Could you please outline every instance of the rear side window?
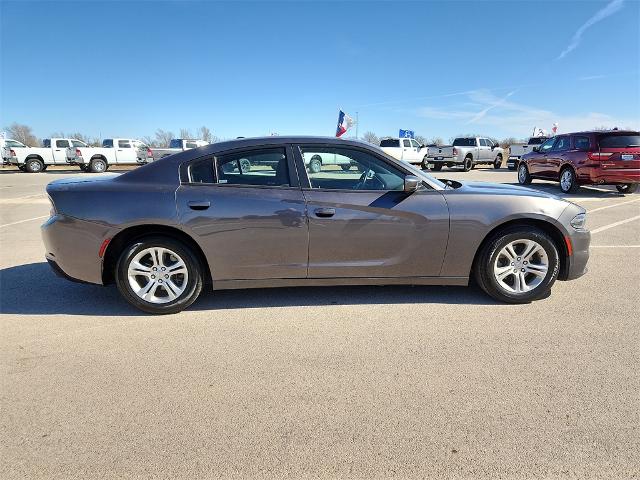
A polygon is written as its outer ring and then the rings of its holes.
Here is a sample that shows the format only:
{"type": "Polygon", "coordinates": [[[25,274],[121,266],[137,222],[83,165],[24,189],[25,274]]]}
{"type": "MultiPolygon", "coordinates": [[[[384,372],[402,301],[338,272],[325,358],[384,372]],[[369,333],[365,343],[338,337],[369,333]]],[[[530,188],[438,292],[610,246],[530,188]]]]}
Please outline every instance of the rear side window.
{"type": "Polygon", "coordinates": [[[104,148],[113,148],[113,139],[105,139],[104,141],[103,139],[102,146],[104,148]]]}
{"type": "Polygon", "coordinates": [[[67,140],[56,140],[56,148],[65,148],[69,147],[69,141],[67,140]]]}
{"type": "Polygon", "coordinates": [[[456,138],[453,143],[453,146],[468,147],[472,147],[476,146],[476,139],[474,138],[456,138]]]}
{"type": "Polygon", "coordinates": [[[401,145],[400,144],[399,140],[395,139],[385,139],[381,141],[380,146],[380,147],[387,148],[397,148],[401,145]]]}
{"type": "Polygon", "coordinates": [[[200,160],[194,162],[190,164],[189,169],[189,182],[194,183],[211,184],[215,183],[213,164],[211,157],[206,159],[200,160]]]}
{"type": "Polygon", "coordinates": [[[230,185],[264,186],[273,187],[290,187],[288,163],[284,148],[265,148],[233,153],[219,156],[216,161],[218,183],[230,185]]]}
{"type": "Polygon", "coordinates": [[[119,140],[118,143],[118,147],[121,148],[131,148],[131,143],[127,140],[119,140]]]}
{"type": "Polygon", "coordinates": [[[640,147],[640,135],[605,135],[599,139],[599,144],[600,148],[619,148],[640,147]]]}
{"type": "Polygon", "coordinates": [[[578,150],[588,150],[590,146],[590,144],[589,137],[583,136],[575,136],[574,139],[574,148],[578,150]]]}

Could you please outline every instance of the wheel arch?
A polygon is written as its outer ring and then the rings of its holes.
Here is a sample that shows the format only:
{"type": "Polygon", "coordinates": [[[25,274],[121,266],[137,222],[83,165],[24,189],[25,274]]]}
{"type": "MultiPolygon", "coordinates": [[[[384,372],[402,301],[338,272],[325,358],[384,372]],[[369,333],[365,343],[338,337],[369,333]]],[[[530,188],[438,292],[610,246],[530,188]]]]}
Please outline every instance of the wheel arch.
{"type": "Polygon", "coordinates": [[[107,165],[109,163],[105,156],[101,154],[96,154],[92,156],[90,160],[91,161],[95,159],[100,159],[104,161],[107,165]]]}
{"type": "Polygon", "coordinates": [[[488,232],[478,246],[474,255],[471,270],[471,274],[473,274],[477,260],[481,252],[489,241],[499,232],[520,226],[536,227],[548,234],[551,238],[558,251],[560,264],[558,279],[566,279],[568,272],[569,263],[568,258],[569,254],[565,240],[565,236],[559,228],[551,222],[536,218],[517,218],[501,223],[488,232]]]}
{"type": "Polygon", "coordinates": [[[25,163],[30,160],[35,159],[36,159],[43,163],[44,166],[44,162],[45,164],[43,157],[37,154],[29,154],[25,159],[24,163],[25,163]]]}
{"type": "Polygon", "coordinates": [[[203,267],[204,277],[205,284],[212,285],[211,269],[202,249],[198,243],[188,234],[178,228],[164,225],[154,224],[146,224],[142,225],[137,225],[126,228],[114,236],[109,243],[104,255],[102,273],[102,281],[105,286],[114,283],[115,279],[115,268],[118,260],[123,250],[133,241],[146,237],[159,235],[168,237],[181,242],[191,248],[203,267]]]}

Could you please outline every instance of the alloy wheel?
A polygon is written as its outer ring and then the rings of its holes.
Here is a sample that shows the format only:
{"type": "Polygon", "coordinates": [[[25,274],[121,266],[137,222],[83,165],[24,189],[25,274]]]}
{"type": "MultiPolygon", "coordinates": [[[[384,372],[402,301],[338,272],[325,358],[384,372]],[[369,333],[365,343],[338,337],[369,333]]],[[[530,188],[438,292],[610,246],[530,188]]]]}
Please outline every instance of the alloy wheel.
{"type": "Polygon", "coordinates": [[[140,251],[129,263],[127,271],[128,282],[132,290],[140,299],[153,304],[164,304],[174,300],[184,293],[188,284],[188,272],[186,264],[180,256],[170,249],[159,247],[152,247],[140,251]]]}
{"type": "Polygon", "coordinates": [[[511,242],[502,248],[496,258],[493,267],[494,278],[500,287],[510,293],[526,293],[538,287],[544,280],[549,269],[549,261],[547,253],[543,247],[535,241],[527,239],[519,239],[511,242]]]}

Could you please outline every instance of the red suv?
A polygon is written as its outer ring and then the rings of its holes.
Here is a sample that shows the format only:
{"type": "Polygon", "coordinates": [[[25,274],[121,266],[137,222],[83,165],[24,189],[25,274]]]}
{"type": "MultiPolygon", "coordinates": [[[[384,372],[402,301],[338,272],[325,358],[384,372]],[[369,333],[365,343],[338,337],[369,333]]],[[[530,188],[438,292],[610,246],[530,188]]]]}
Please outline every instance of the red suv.
{"type": "Polygon", "coordinates": [[[562,134],[551,138],[522,157],[518,165],[518,180],[520,184],[526,185],[531,183],[532,179],[539,179],[559,181],[561,190],[565,193],[575,192],[580,185],[595,185],[606,184],[615,185],[620,193],[632,193],[636,191],[640,182],[640,132],[612,130],[562,134]]]}

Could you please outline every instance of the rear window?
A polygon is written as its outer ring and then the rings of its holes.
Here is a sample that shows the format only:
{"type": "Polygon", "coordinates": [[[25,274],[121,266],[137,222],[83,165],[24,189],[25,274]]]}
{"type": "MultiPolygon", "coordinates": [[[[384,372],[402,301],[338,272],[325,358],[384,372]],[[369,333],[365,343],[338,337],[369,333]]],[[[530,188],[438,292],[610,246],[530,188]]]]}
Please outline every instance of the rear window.
{"type": "Polygon", "coordinates": [[[528,143],[530,145],[540,145],[546,141],[547,139],[547,137],[531,137],[528,143]]]}
{"type": "Polygon", "coordinates": [[[453,146],[468,147],[472,147],[476,146],[476,139],[474,138],[456,138],[453,143],[453,146]]]}
{"type": "Polygon", "coordinates": [[[102,143],[102,147],[107,148],[113,148],[113,139],[104,139],[102,143]]]}
{"type": "Polygon", "coordinates": [[[380,146],[380,147],[387,148],[399,148],[400,144],[399,140],[395,139],[385,139],[381,141],[380,146]]]}
{"type": "Polygon", "coordinates": [[[599,138],[599,144],[600,148],[619,148],[640,147],[640,135],[607,135],[599,138]]]}
{"type": "Polygon", "coordinates": [[[172,139],[170,142],[169,148],[182,148],[182,140],[180,139],[172,139]]]}
{"type": "Polygon", "coordinates": [[[51,146],[51,139],[44,139],[43,142],[43,147],[48,148],[52,147],[51,146]]]}

